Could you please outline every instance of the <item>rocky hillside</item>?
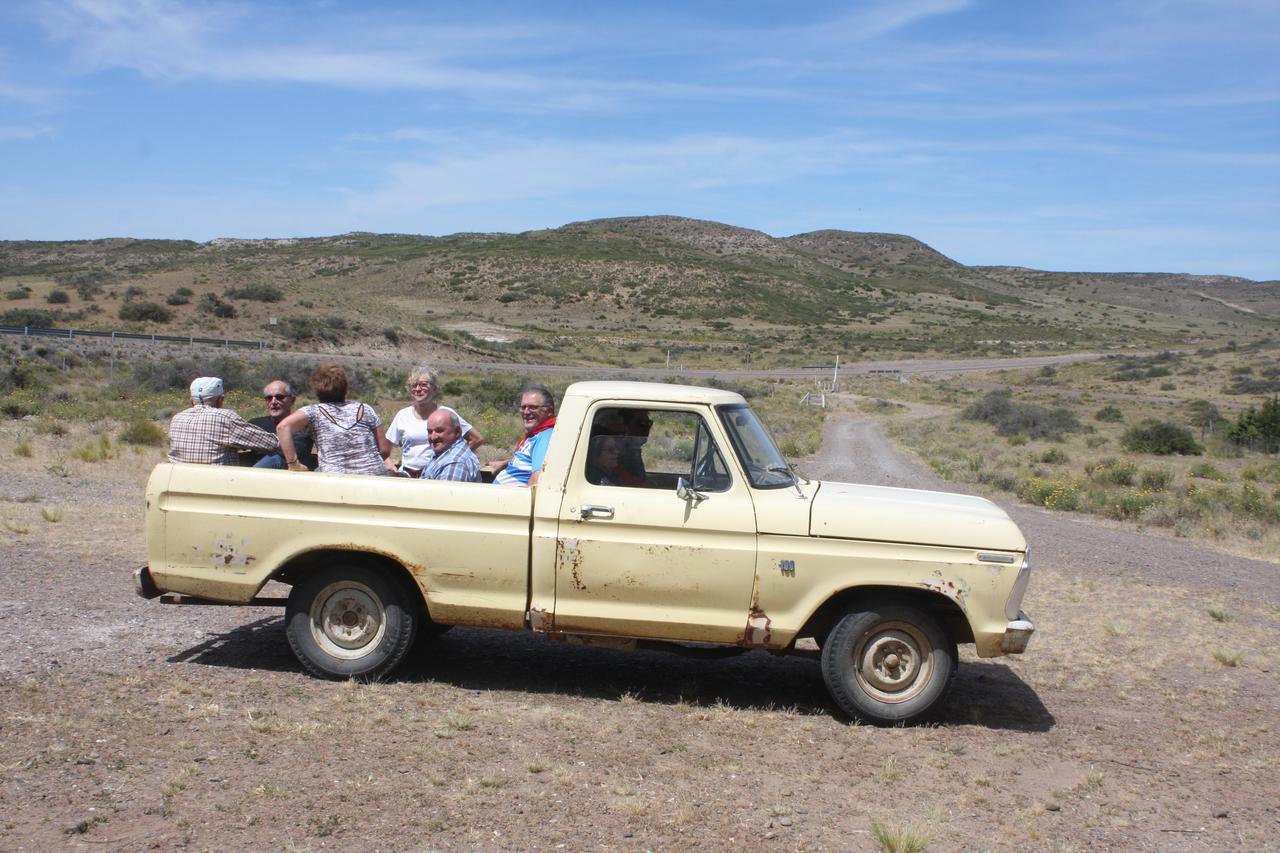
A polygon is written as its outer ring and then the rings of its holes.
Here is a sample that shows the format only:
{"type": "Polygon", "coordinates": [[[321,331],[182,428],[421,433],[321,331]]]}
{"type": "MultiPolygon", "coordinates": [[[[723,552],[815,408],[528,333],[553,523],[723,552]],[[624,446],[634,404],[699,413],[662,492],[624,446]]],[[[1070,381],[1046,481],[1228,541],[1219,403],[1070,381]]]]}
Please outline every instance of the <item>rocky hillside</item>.
{"type": "Polygon", "coordinates": [[[783,362],[813,352],[973,352],[1128,345],[1159,346],[1273,335],[1280,317],[1280,282],[1254,282],[1222,276],[1068,273],[961,265],[909,236],[824,230],[782,238],[719,223],[657,215],[596,220],[518,234],[458,234],[444,237],[356,234],[307,239],[217,240],[206,243],[118,239],[88,241],[0,243],[0,315],[4,322],[222,335],[266,340],[276,345],[381,348],[460,346],[510,357],[514,351],[542,358],[603,358],[622,363],[653,358],[668,349],[783,362]]]}

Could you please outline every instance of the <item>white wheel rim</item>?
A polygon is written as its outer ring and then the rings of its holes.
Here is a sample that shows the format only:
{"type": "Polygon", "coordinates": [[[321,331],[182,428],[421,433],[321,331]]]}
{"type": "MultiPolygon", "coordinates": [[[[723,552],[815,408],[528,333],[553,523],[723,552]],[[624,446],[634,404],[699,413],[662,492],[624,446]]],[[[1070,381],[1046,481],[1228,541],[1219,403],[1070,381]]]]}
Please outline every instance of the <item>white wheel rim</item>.
{"type": "Polygon", "coordinates": [[[325,654],[345,660],[354,660],[365,656],[381,642],[386,630],[385,610],[380,599],[369,587],[354,581],[340,581],[326,586],[315,598],[309,615],[312,637],[325,654]]]}
{"type": "Polygon", "coordinates": [[[929,683],[933,671],[932,645],[918,628],[906,622],[887,622],[877,626],[863,638],[853,654],[855,677],[860,687],[878,701],[893,704],[908,701],[923,691],[929,683]]]}

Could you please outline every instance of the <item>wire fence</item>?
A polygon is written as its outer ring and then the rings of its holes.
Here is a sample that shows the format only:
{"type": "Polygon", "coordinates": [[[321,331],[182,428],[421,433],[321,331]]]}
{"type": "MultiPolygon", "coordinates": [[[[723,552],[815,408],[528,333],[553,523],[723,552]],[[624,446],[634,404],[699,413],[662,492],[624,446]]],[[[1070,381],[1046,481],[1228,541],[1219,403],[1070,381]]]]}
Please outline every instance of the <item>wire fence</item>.
{"type": "Polygon", "coordinates": [[[265,342],[243,340],[121,332],[47,328],[0,325],[0,333],[28,337],[43,337],[67,339],[86,338],[141,341],[187,344],[206,344],[231,347],[251,348],[261,350],[270,348],[265,342]]]}

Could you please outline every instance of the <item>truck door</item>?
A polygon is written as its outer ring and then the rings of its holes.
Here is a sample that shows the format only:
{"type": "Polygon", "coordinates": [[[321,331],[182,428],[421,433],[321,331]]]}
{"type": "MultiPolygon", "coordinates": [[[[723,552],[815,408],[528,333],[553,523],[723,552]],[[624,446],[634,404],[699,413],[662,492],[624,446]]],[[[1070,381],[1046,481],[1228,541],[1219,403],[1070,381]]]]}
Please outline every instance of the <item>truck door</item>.
{"type": "Polygon", "coordinates": [[[580,443],[568,475],[558,525],[555,591],[555,629],[566,632],[731,643],[741,641],[747,621],[755,570],[756,521],[749,487],[730,465],[716,428],[697,407],[649,409],[601,402],[592,410],[590,438],[580,443]]]}

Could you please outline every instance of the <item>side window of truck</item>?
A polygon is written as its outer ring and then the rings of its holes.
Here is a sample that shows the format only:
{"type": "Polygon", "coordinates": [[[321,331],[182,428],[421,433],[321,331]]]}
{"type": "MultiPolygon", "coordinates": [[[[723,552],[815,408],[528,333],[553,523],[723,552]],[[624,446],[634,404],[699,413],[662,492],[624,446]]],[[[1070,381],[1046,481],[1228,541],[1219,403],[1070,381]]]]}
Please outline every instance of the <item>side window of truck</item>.
{"type": "Polygon", "coordinates": [[[705,491],[725,491],[731,483],[724,458],[702,418],[694,412],[616,407],[601,407],[593,415],[584,474],[586,481],[597,485],[674,490],[679,478],[699,482],[698,488],[705,491]]]}

